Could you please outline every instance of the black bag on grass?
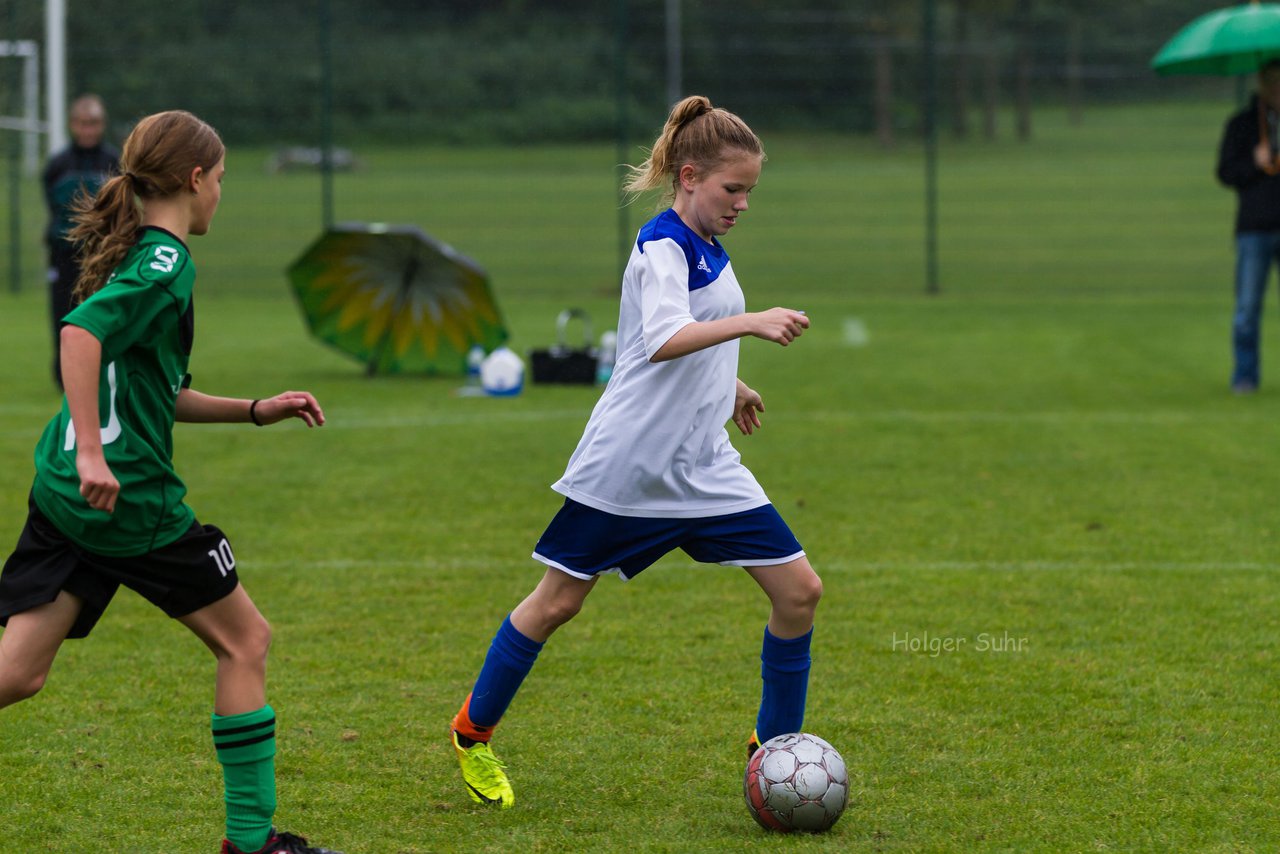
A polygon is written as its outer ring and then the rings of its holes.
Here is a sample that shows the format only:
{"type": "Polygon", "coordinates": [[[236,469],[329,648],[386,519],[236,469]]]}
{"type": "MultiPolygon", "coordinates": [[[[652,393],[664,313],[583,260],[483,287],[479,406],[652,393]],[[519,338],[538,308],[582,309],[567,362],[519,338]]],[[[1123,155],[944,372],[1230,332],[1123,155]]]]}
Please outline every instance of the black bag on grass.
{"type": "Polygon", "coordinates": [[[583,309],[572,308],[561,311],[556,320],[557,343],[550,348],[533,350],[529,353],[534,383],[569,384],[595,384],[598,364],[598,350],[592,345],[593,338],[590,318],[583,309]],[[570,322],[575,319],[579,320],[583,327],[583,347],[575,348],[567,344],[567,329],[570,322]]]}

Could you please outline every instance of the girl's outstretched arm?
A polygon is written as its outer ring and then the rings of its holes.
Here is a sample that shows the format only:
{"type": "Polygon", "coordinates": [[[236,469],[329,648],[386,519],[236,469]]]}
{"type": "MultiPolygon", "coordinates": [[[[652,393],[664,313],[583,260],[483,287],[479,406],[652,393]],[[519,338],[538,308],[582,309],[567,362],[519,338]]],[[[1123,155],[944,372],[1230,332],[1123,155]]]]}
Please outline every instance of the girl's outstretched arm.
{"type": "Polygon", "coordinates": [[[188,387],[180,392],[177,399],[176,418],[180,421],[196,423],[227,423],[250,422],[263,426],[279,422],[292,417],[299,418],[310,427],[322,426],[325,422],[323,411],[313,395],[304,391],[287,391],[273,397],[255,400],[209,396],[188,387]]]}
{"type": "Polygon", "coordinates": [[[101,342],[92,333],[78,326],[65,325],[60,334],[60,357],[63,381],[76,441],[76,466],[81,482],[80,493],[93,509],[112,512],[121,486],[107,465],[103,451],[99,407],[99,381],[102,353],[101,342]]]}
{"type": "Polygon", "coordinates": [[[786,346],[809,326],[809,320],[803,312],[777,307],[763,312],[742,314],[716,320],[689,323],[682,327],[663,344],[650,360],[655,363],[674,359],[734,339],[751,336],[786,346]]]}

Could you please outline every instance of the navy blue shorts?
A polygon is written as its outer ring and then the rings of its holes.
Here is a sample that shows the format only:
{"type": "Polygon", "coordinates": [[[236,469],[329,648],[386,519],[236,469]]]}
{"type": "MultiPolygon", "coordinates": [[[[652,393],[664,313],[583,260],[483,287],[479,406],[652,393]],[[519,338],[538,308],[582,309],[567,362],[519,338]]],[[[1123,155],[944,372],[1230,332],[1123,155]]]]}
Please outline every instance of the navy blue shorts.
{"type": "Polygon", "coordinates": [[[584,581],[602,573],[617,572],[625,579],[632,578],[669,552],[679,547],[698,562],[737,566],[762,566],[783,564],[804,556],[804,550],[772,505],[721,516],[694,518],[651,518],[614,515],[567,499],[534,548],[533,558],[584,581]]]}

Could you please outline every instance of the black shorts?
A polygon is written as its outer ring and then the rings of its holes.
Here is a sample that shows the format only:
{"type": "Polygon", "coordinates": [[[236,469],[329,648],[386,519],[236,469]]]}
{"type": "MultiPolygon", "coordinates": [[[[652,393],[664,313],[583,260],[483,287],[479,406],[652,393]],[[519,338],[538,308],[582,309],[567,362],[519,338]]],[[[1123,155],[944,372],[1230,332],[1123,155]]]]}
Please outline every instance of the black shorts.
{"type": "Polygon", "coordinates": [[[139,556],[113,557],[92,553],[74,544],[40,512],[33,499],[29,499],[29,515],[16,547],[0,573],[0,626],[6,625],[10,616],[53,601],[63,589],[83,600],[83,608],[67,637],[79,639],[88,635],[122,583],[176,619],[215,602],[232,592],[238,584],[234,556],[226,536],[216,527],[194,522],[185,534],[167,546],[139,556]]]}

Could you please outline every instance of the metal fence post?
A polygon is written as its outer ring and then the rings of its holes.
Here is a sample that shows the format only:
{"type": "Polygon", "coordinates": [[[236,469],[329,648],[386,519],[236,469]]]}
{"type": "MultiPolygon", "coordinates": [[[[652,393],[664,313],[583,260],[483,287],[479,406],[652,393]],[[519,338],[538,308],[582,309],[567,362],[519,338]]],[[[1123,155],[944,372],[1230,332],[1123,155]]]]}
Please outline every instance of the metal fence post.
{"type": "Polygon", "coordinates": [[[936,24],[936,0],[923,0],[924,93],[923,122],[925,149],[925,237],[926,293],[939,294],[937,231],[937,51],[936,24]]]}
{"type": "Polygon", "coordinates": [[[630,254],[630,240],[629,213],[624,185],[627,172],[626,165],[630,149],[629,115],[628,70],[627,62],[629,29],[628,12],[628,0],[616,0],[615,7],[616,48],[615,67],[616,107],[617,119],[618,207],[617,227],[618,231],[618,281],[620,281],[630,254]]]}
{"type": "Polygon", "coordinates": [[[334,222],[333,204],[333,136],[332,123],[333,101],[331,0],[320,0],[318,36],[319,42],[321,100],[320,107],[322,223],[326,232],[334,222]]]}

